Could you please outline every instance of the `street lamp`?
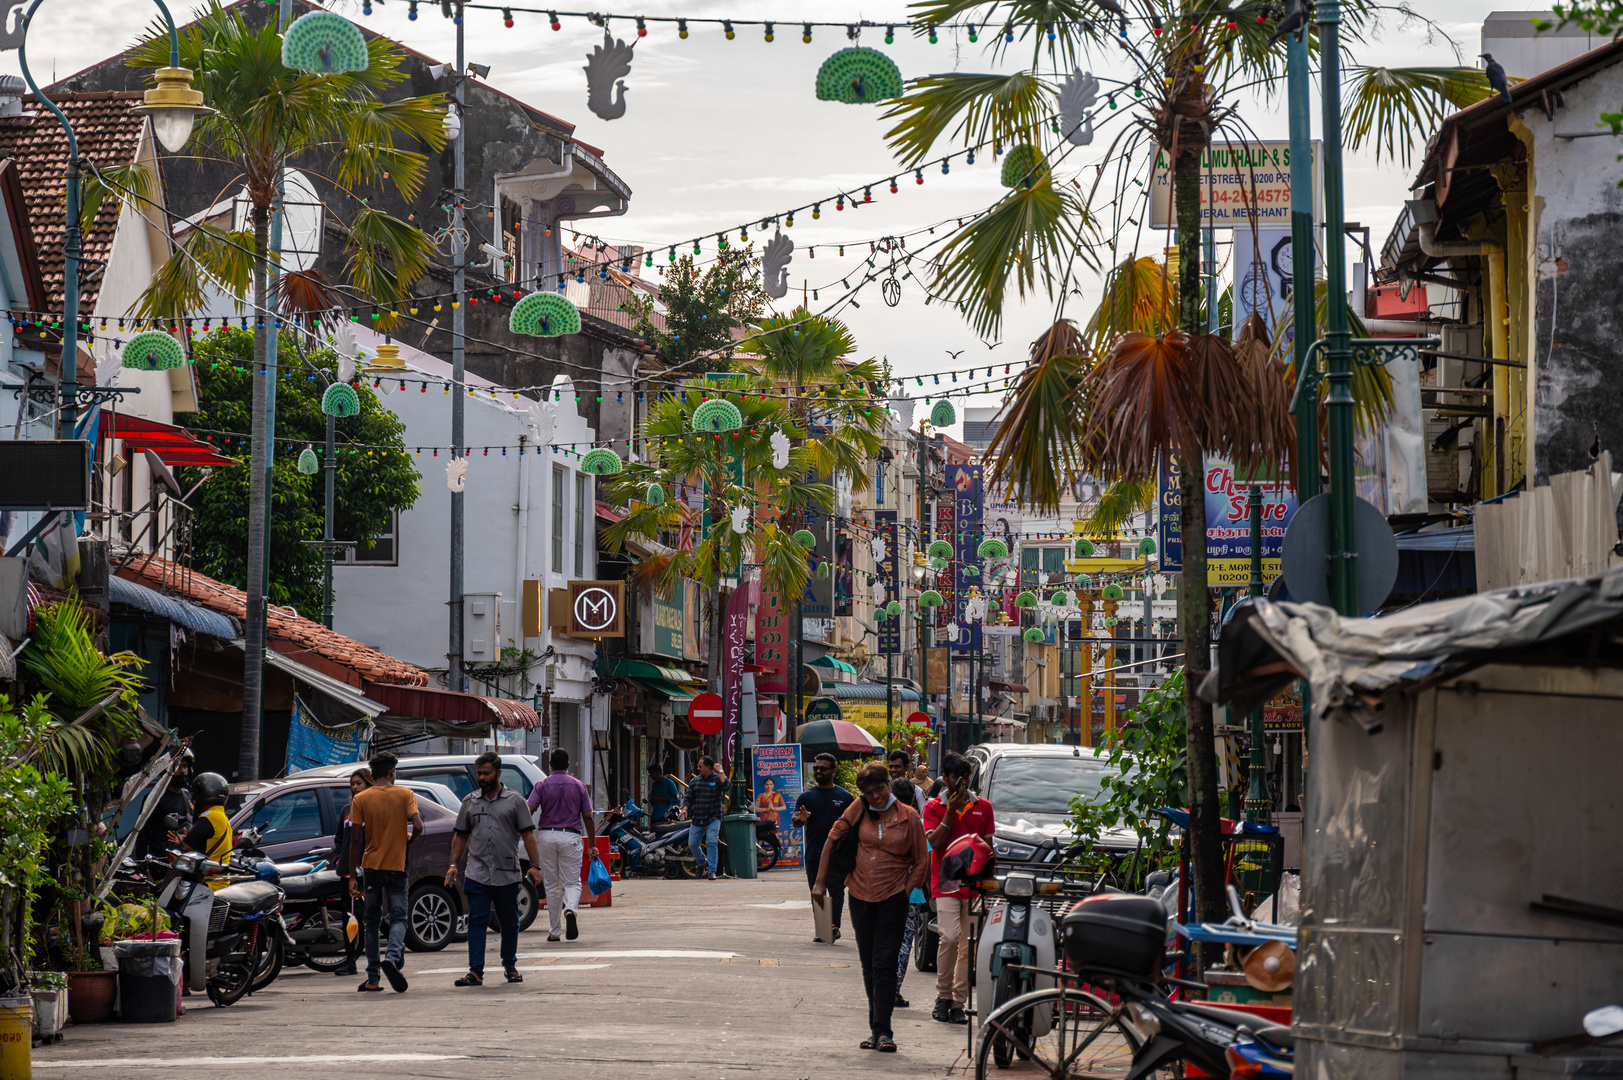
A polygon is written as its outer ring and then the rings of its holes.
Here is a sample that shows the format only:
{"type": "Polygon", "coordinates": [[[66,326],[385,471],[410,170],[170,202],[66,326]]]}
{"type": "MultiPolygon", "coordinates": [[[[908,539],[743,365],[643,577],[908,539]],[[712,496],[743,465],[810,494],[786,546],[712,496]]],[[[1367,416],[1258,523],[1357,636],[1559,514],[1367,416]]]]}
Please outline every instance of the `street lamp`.
{"type": "MultiPolygon", "coordinates": [[[[53,113],[68,138],[68,159],[65,172],[66,192],[66,216],[63,243],[64,269],[64,302],[62,350],[58,392],[62,407],[57,417],[61,436],[69,435],[77,421],[76,363],[79,291],[79,267],[82,251],[80,224],[80,160],[75,132],[63,111],[44,94],[31,73],[26,57],[27,35],[33,16],[43,0],[34,0],[22,18],[23,37],[18,49],[19,65],[24,79],[32,94],[53,113]]],[[[154,0],[166,23],[170,41],[170,66],[156,71],[157,87],[145,93],[144,103],[133,111],[151,117],[159,141],[173,153],[185,145],[197,116],[213,112],[203,104],[203,94],[191,88],[192,72],[179,66],[179,46],[176,25],[163,0],[154,0]]]]}

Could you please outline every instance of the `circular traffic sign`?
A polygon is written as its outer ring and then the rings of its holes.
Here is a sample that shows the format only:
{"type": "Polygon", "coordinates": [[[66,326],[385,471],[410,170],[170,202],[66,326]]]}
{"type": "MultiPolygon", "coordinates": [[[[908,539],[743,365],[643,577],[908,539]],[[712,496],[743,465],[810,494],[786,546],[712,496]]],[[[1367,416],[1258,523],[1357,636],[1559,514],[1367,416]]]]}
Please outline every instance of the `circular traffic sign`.
{"type": "Polygon", "coordinates": [[[707,735],[720,733],[723,726],[723,702],[721,696],[715,693],[706,692],[698,695],[689,703],[688,714],[688,722],[695,731],[707,735]]]}
{"type": "Polygon", "coordinates": [[[924,727],[930,727],[932,722],[931,717],[926,713],[922,711],[915,711],[907,717],[908,724],[924,727]]]}

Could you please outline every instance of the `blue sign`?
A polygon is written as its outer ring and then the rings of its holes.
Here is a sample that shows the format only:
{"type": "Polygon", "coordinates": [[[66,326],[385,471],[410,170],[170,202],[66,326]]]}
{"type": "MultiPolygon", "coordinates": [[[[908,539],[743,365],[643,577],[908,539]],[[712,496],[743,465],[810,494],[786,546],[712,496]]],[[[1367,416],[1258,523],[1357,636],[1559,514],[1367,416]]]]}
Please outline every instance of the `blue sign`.
{"type": "Polygon", "coordinates": [[[320,726],[302,702],[295,695],[288,736],[287,771],[291,773],[322,766],[355,762],[363,759],[370,723],[366,721],[340,728],[329,728],[320,726]]]}
{"type": "Polygon", "coordinates": [[[966,609],[970,587],[974,586],[984,598],[987,594],[980,572],[982,563],[977,550],[984,537],[984,496],[982,480],[982,466],[970,464],[948,464],[945,471],[945,479],[949,495],[954,503],[956,590],[954,615],[958,631],[951,643],[952,649],[962,652],[979,651],[981,631],[980,624],[969,619],[966,609]]]}
{"type": "Polygon", "coordinates": [[[792,813],[795,803],[803,789],[801,746],[796,743],[757,746],[754,751],[753,788],[756,815],[776,821],[781,845],[779,867],[796,867],[802,864],[804,844],[804,828],[792,825],[792,813]]]}
{"type": "Polygon", "coordinates": [[[1159,568],[1162,573],[1182,572],[1182,561],[1180,468],[1176,458],[1163,454],[1159,471],[1157,511],[1157,549],[1159,557],[1159,568]]]}

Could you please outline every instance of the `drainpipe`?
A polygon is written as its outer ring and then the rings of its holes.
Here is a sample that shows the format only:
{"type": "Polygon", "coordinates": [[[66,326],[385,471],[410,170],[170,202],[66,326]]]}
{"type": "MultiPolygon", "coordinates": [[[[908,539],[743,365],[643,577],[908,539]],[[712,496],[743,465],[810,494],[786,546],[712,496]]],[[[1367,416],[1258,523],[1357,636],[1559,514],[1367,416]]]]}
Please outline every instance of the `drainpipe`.
{"type": "Polygon", "coordinates": [[[1437,241],[1436,232],[1439,219],[1435,200],[1420,200],[1406,200],[1406,206],[1416,226],[1419,245],[1424,254],[1433,258],[1452,258],[1482,256],[1484,245],[1480,242],[1454,242],[1442,243],[1437,241]]]}
{"type": "MultiPolygon", "coordinates": [[[[521,653],[525,645],[524,618],[525,582],[527,578],[527,560],[530,505],[530,488],[529,483],[530,457],[527,453],[529,438],[527,433],[519,436],[519,448],[516,533],[515,567],[516,571],[515,596],[515,614],[518,625],[517,638],[521,653]]],[[[526,669],[525,678],[530,673],[526,669]]]]}

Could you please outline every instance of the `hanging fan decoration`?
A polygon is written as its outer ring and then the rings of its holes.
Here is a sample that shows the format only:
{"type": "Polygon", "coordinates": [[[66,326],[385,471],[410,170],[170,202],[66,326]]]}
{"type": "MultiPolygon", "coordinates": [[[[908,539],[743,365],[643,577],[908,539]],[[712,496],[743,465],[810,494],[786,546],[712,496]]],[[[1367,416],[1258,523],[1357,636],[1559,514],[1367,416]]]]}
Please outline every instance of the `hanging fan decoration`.
{"type": "Polygon", "coordinates": [[[1007,544],[1001,539],[994,537],[990,537],[983,540],[977,548],[977,556],[983,559],[1006,558],[1009,553],[1007,544]]]}
{"type": "Polygon", "coordinates": [[[1113,583],[1105,585],[1101,592],[1101,597],[1106,600],[1120,600],[1124,596],[1123,591],[1120,585],[1113,583]]]}
{"type": "Polygon", "coordinates": [[[296,20],[283,35],[282,62],[286,67],[320,74],[329,74],[367,70],[371,63],[366,42],[360,30],[344,17],[332,11],[310,11],[296,20]]]}
{"type": "Polygon", "coordinates": [[[952,544],[945,540],[936,540],[929,545],[927,553],[931,558],[950,559],[954,553],[952,544]]]}
{"type": "Polygon", "coordinates": [[[298,455],[297,466],[299,472],[306,475],[313,475],[320,470],[320,461],[312,448],[306,448],[298,455]]]}
{"type": "Polygon", "coordinates": [[[885,539],[880,536],[875,536],[870,541],[870,548],[872,555],[876,562],[884,559],[887,553],[888,547],[885,539]]]}
{"type": "Polygon", "coordinates": [[[888,56],[878,50],[860,46],[839,50],[827,58],[820,67],[816,79],[816,97],[820,100],[857,104],[869,104],[902,96],[903,81],[898,67],[888,56]]]}
{"type": "Polygon", "coordinates": [[[1042,630],[1035,627],[1033,627],[1026,630],[1023,635],[1024,639],[1028,642],[1037,643],[1043,642],[1046,636],[1042,630]]]}
{"type": "Polygon", "coordinates": [[[657,506],[662,505],[665,501],[665,492],[663,486],[657,483],[650,483],[645,490],[644,502],[651,506],[657,506]]]}
{"type": "Polygon", "coordinates": [[[932,589],[922,592],[917,601],[920,607],[929,609],[941,606],[944,602],[944,598],[940,592],[932,589]]]}
{"type": "Polygon", "coordinates": [[[781,430],[773,432],[769,438],[769,443],[772,453],[772,467],[781,470],[788,467],[789,463],[790,443],[789,438],[781,430]]]}
{"type": "Polygon", "coordinates": [[[544,337],[559,336],[580,333],[581,321],[578,307],[566,297],[558,293],[545,291],[528,294],[512,307],[509,318],[510,331],[521,334],[544,337]]]}
{"type": "Polygon", "coordinates": [[[795,532],[792,537],[795,542],[799,544],[808,551],[814,549],[816,545],[816,539],[813,533],[808,530],[801,529],[795,532]]]}
{"type": "Polygon", "coordinates": [[[181,345],[175,338],[164,332],[152,330],[136,334],[124,347],[121,353],[122,367],[140,370],[158,370],[179,368],[185,364],[185,355],[181,345]]]}
{"type": "Polygon", "coordinates": [[[738,430],[743,422],[741,413],[737,406],[723,399],[718,398],[704,402],[696,408],[690,419],[690,429],[697,432],[719,433],[738,430]]]}
{"type": "Polygon", "coordinates": [[[350,417],[358,415],[360,411],[360,403],[358,395],[353,387],[347,383],[339,383],[329,385],[323,395],[321,407],[324,414],[340,417],[350,417]]]}
{"type": "Polygon", "coordinates": [[[831,572],[827,559],[818,563],[816,573],[817,578],[822,579],[830,578],[831,572]]]}
{"type": "Polygon", "coordinates": [[[897,617],[901,615],[902,611],[902,606],[900,602],[896,600],[892,600],[886,605],[885,610],[893,617],[897,617]]]}
{"type": "Polygon", "coordinates": [[[931,408],[930,423],[937,428],[953,425],[956,421],[956,410],[950,401],[940,400],[931,408]]]}
{"type": "Polygon", "coordinates": [[[612,450],[600,447],[587,452],[580,460],[580,470],[591,475],[608,475],[620,472],[623,464],[621,458],[612,450]]]}
{"type": "Polygon", "coordinates": [[[1058,590],[1050,598],[1050,605],[1057,607],[1064,607],[1068,605],[1069,601],[1069,594],[1063,590],[1058,590]]]}
{"type": "Polygon", "coordinates": [[[1030,188],[1045,176],[1048,170],[1040,151],[1031,144],[1021,144],[1011,148],[1005,156],[1001,173],[1001,180],[1004,186],[1010,188],[1030,188]]]}
{"type": "Polygon", "coordinates": [[[1137,549],[1138,554],[1142,556],[1153,555],[1157,553],[1157,547],[1154,539],[1147,536],[1138,542],[1137,549]]]}
{"type": "Polygon", "coordinates": [[[747,531],[749,522],[750,512],[747,507],[736,507],[730,512],[731,526],[735,533],[742,534],[747,531]]]}
{"type": "Polygon", "coordinates": [[[1015,598],[1014,603],[1017,608],[1032,609],[1038,606],[1038,597],[1034,592],[1028,591],[1021,591],[1015,598]]]}
{"type": "Polygon", "coordinates": [[[1077,559],[1094,557],[1095,549],[1091,541],[1085,538],[1078,538],[1074,544],[1074,554],[1077,559]]]}

